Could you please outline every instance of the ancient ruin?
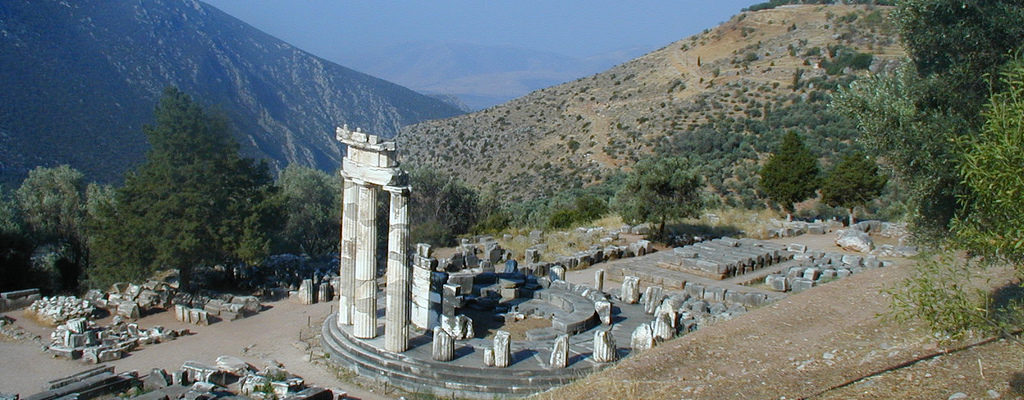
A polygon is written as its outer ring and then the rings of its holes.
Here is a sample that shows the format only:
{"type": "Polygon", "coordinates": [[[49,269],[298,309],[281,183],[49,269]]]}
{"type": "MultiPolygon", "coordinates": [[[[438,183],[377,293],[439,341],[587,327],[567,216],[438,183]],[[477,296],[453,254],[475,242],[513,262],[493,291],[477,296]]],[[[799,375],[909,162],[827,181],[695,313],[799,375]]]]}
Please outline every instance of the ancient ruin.
{"type": "Polygon", "coordinates": [[[791,251],[765,242],[724,238],[658,253],[646,239],[623,243],[619,235],[634,235],[639,227],[580,229],[579,234],[599,238],[600,244],[568,256],[544,257],[548,247],[540,243],[543,232],[531,232],[527,240],[534,242],[519,255],[501,247],[494,238],[463,239],[450,257],[435,258],[425,243],[410,249],[407,207],[410,189],[395,157],[395,143],[364,132],[337,128],[337,139],[349,147],[341,173],[345,183],[338,290],[338,311],[324,322],[321,342],[330,359],[360,374],[412,391],[475,398],[518,396],[544,391],[600,369],[630,353],[647,349],[717,318],[726,318],[783,295],[729,280],[793,258],[791,251]],[[382,188],[390,193],[386,268],[377,268],[377,191],[382,188]],[[567,272],[606,262],[609,266],[594,272],[592,286],[566,282],[567,272]],[[378,275],[384,277],[385,288],[380,291],[378,275]],[[606,279],[622,280],[621,285],[606,283],[606,279]],[[497,374],[496,367],[509,371],[497,374]],[[377,321],[383,315],[383,328],[377,321]]]}

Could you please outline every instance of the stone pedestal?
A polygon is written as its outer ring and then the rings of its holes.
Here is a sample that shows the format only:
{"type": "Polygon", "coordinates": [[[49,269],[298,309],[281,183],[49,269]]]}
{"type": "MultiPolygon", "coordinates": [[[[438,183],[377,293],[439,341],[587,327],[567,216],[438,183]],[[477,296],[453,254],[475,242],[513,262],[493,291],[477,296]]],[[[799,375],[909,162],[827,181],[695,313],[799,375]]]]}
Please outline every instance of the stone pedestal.
{"type": "Polygon", "coordinates": [[[430,321],[429,312],[431,304],[430,296],[431,276],[431,261],[429,257],[430,245],[421,243],[416,245],[416,252],[413,258],[411,293],[411,321],[417,328],[424,329],[432,328],[430,321]]]}
{"type": "Polygon", "coordinates": [[[432,358],[437,361],[451,361],[454,357],[455,350],[454,347],[455,342],[451,336],[440,327],[435,327],[433,331],[432,358]]]}
{"type": "Polygon", "coordinates": [[[605,272],[603,269],[599,269],[594,272],[595,289],[599,292],[604,292],[604,286],[605,272]]]}
{"type": "Polygon", "coordinates": [[[496,331],[493,342],[494,360],[494,366],[500,368],[508,367],[511,363],[511,346],[510,348],[511,340],[510,333],[505,331],[496,331]]]}

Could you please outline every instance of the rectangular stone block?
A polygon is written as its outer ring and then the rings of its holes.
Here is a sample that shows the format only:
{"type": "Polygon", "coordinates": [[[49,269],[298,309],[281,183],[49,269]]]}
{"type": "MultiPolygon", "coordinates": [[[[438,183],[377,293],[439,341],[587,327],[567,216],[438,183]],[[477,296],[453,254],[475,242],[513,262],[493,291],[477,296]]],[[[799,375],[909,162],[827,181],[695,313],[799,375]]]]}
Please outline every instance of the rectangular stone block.
{"type": "Polygon", "coordinates": [[[698,284],[691,282],[687,282],[685,286],[685,292],[693,298],[702,299],[704,298],[704,293],[705,289],[703,285],[698,284]]]}
{"type": "Polygon", "coordinates": [[[793,293],[798,293],[811,288],[814,286],[814,281],[804,278],[795,278],[791,284],[793,293]]]}
{"type": "Polygon", "coordinates": [[[780,292],[786,292],[789,288],[789,281],[785,275],[779,274],[771,274],[765,277],[765,284],[772,290],[780,292]]]}
{"type": "Polygon", "coordinates": [[[724,300],[726,290],[723,288],[715,286],[711,286],[704,289],[704,298],[711,301],[716,301],[720,302],[724,300]]]}

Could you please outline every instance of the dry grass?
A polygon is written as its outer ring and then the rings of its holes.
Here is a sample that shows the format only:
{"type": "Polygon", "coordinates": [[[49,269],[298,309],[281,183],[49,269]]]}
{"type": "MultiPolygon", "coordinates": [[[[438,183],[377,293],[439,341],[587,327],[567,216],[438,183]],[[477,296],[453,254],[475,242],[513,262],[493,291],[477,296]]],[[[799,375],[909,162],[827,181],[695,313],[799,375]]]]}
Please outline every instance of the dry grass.
{"type": "MultiPolygon", "coordinates": [[[[510,250],[517,259],[521,259],[526,249],[539,244],[547,245],[547,249],[541,252],[542,261],[555,261],[561,255],[571,255],[577,252],[587,250],[592,246],[601,243],[601,239],[608,236],[609,232],[621,228],[624,224],[620,216],[612,215],[586,224],[579,224],[565,230],[545,232],[540,241],[535,242],[529,238],[529,231],[521,230],[512,230],[495,235],[498,239],[499,244],[504,248],[510,250]],[[602,228],[604,233],[588,234],[580,232],[578,228],[602,228]],[[507,233],[514,237],[510,240],[506,240],[501,237],[507,233]]],[[[612,243],[618,245],[628,243],[621,238],[612,243]]]]}

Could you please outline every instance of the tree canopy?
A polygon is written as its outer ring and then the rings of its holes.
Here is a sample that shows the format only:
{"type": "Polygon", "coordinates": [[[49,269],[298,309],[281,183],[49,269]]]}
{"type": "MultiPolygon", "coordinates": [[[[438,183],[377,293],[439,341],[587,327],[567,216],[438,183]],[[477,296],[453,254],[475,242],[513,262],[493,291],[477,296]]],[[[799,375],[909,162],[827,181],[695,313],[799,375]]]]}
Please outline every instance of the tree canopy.
{"type": "Polygon", "coordinates": [[[954,225],[957,236],[967,247],[981,254],[1010,262],[1018,266],[1024,265],[1024,178],[1021,174],[1024,169],[1024,61],[1015,61],[1002,74],[1003,91],[993,94],[985,113],[986,123],[977,136],[965,139],[965,150],[959,170],[962,181],[971,191],[970,205],[971,211],[960,216],[954,225]]]}
{"type": "Polygon", "coordinates": [[[318,170],[293,164],[283,170],[278,179],[284,219],[277,249],[285,251],[297,251],[313,256],[321,256],[337,251],[340,226],[342,192],[340,176],[332,176],[318,170]]]}
{"type": "Polygon", "coordinates": [[[687,159],[679,157],[662,157],[642,160],[635,165],[633,171],[627,178],[621,190],[616,194],[615,201],[616,207],[623,219],[632,222],[648,222],[658,224],[659,235],[664,237],[666,220],[695,216],[702,207],[701,179],[694,174],[687,159]]]}
{"type": "Polygon", "coordinates": [[[840,206],[849,209],[850,225],[854,223],[854,207],[864,204],[880,195],[887,181],[885,176],[879,174],[877,164],[862,152],[854,152],[844,156],[840,162],[832,169],[824,180],[821,189],[822,201],[833,207],[840,206]]]}
{"type": "Polygon", "coordinates": [[[240,261],[257,262],[269,252],[270,234],[274,229],[276,209],[270,199],[274,189],[266,165],[239,156],[237,143],[233,140],[224,119],[207,113],[186,94],[175,88],[166,88],[155,110],[155,124],[143,129],[151,147],[144,163],[126,177],[124,186],[117,191],[115,203],[101,207],[102,217],[98,227],[96,240],[97,264],[90,273],[90,279],[100,285],[119,280],[138,280],[161,268],[176,268],[179,272],[179,282],[184,289],[190,286],[192,269],[197,266],[240,261]]]}
{"type": "Polygon", "coordinates": [[[861,141],[872,154],[885,161],[884,165],[907,194],[911,220],[918,237],[943,237],[949,233],[950,223],[957,213],[970,212],[970,189],[961,182],[958,171],[959,155],[963,150],[957,144],[977,135],[983,123],[982,110],[991,92],[998,89],[998,82],[993,79],[1000,66],[1007,62],[1024,42],[1024,4],[1015,0],[973,1],[947,0],[906,0],[897,3],[893,17],[912,62],[902,68],[895,74],[857,81],[837,95],[833,104],[838,111],[856,120],[862,132],[861,141]]]}
{"type": "Polygon", "coordinates": [[[445,246],[450,245],[457,235],[466,233],[476,224],[480,214],[478,193],[450,176],[433,169],[413,167],[409,172],[410,184],[413,188],[410,195],[410,221],[412,226],[411,235],[413,241],[445,246]]]}
{"type": "Polygon", "coordinates": [[[777,203],[788,213],[793,213],[795,203],[805,200],[813,196],[819,185],[819,169],[817,160],[804,145],[800,137],[794,132],[790,131],[785,134],[778,148],[759,171],[761,188],[771,199],[777,203]]]}

